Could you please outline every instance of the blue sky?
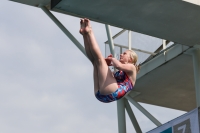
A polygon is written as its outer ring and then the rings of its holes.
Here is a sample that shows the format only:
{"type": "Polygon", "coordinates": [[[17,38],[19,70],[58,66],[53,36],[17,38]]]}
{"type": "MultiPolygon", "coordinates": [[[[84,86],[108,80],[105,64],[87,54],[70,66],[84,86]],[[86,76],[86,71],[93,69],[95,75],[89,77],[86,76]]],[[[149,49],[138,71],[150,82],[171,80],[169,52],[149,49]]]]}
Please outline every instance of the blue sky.
{"type": "MultiPolygon", "coordinates": [[[[93,94],[93,68],[90,62],[53,22],[46,15],[41,9],[21,4],[8,1],[2,1],[0,5],[0,86],[0,132],[5,133],[36,133],[53,133],[57,132],[86,133],[91,132],[100,133],[104,132],[109,133],[115,133],[118,131],[117,122],[117,111],[116,102],[105,104],[98,101],[93,94]]],[[[159,120],[164,123],[186,112],[184,112],[145,104],[141,104],[159,120]]],[[[82,37],[79,33],[79,18],[61,14],[53,13],[76,38],[83,45],[82,37]]],[[[103,24],[92,22],[92,26],[98,43],[103,54],[105,54],[105,45],[104,43],[107,39],[105,27],[103,24]]],[[[134,107],[132,106],[134,112],[143,131],[144,132],[156,127],[154,124],[134,107]]],[[[126,117],[127,123],[127,133],[135,133],[134,129],[128,117],[126,117]]],[[[111,27],[113,35],[122,29],[111,27]]],[[[118,41],[122,43],[128,38],[123,35],[118,41]]]]}

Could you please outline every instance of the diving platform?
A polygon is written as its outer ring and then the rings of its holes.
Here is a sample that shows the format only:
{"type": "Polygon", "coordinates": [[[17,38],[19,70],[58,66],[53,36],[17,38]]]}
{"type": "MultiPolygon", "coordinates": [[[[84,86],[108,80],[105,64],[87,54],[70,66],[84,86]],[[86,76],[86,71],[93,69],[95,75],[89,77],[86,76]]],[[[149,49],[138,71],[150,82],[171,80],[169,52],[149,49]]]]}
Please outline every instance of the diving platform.
{"type": "Polygon", "coordinates": [[[193,3],[198,3],[198,0],[189,0],[185,1],[179,0],[117,0],[119,1],[113,0],[10,0],[17,2],[37,7],[40,5],[44,5],[49,9],[53,11],[70,15],[83,18],[86,17],[94,21],[110,25],[144,34],[160,38],[182,44],[190,46],[196,45],[200,44],[200,10],[200,6],[193,3]]]}
{"type": "Polygon", "coordinates": [[[167,49],[161,52],[153,58],[145,62],[141,66],[141,70],[137,76],[137,81],[133,91],[129,95],[133,96],[135,101],[155,105],[175,109],[185,111],[189,111],[196,108],[195,82],[194,79],[193,61],[192,56],[186,53],[193,48],[179,44],[175,44],[167,49]],[[134,91],[139,92],[139,95],[135,96],[134,91]]]}

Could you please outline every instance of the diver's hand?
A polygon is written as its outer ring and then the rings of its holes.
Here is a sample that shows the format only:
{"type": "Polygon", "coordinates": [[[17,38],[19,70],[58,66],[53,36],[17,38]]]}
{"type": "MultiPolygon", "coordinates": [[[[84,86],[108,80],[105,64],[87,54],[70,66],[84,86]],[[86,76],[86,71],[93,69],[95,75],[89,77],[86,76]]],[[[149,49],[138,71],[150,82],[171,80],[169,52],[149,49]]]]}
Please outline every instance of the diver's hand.
{"type": "Polygon", "coordinates": [[[105,60],[108,66],[112,66],[112,62],[111,61],[113,57],[111,53],[106,59],[105,57],[105,60]]]}

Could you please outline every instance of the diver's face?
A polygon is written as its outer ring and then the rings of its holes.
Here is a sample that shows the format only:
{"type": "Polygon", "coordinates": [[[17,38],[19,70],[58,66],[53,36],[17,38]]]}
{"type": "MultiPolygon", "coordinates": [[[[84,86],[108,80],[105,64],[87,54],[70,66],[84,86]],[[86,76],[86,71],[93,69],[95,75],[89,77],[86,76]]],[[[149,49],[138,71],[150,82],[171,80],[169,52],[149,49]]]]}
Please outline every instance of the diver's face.
{"type": "Polygon", "coordinates": [[[128,51],[123,52],[125,53],[120,54],[120,60],[119,61],[124,64],[128,63],[130,60],[130,52],[128,51]]]}

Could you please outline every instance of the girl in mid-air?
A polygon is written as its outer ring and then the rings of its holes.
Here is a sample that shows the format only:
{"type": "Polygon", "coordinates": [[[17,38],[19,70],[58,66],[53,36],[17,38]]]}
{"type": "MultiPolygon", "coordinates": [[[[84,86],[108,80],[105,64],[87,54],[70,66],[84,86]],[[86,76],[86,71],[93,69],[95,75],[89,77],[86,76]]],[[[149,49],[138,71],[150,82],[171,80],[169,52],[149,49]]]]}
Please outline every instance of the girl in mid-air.
{"type": "Polygon", "coordinates": [[[81,25],[80,32],[83,36],[86,53],[91,62],[92,62],[94,70],[94,92],[96,97],[99,101],[107,103],[110,102],[118,100],[124,96],[130,91],[133,89],[134,85],[135,85],[137,72],[139,71],[139,67],[136,65],[137,59],[137,55],[134,51],[130,50],[125,51],[124,53],[120,55],[120,60],[115,59],[112,55],[110,55],[106,58],[103,57],[100,50],[95,38],[92,28],[90,24],[90,20],[85,18],[86,19],[81,19],[80,24],[81,25]],[[115,68],[120,70],[115,73],[112,73],[108,66],[112,66],[111,65],[115,67],[115,68]]]}

